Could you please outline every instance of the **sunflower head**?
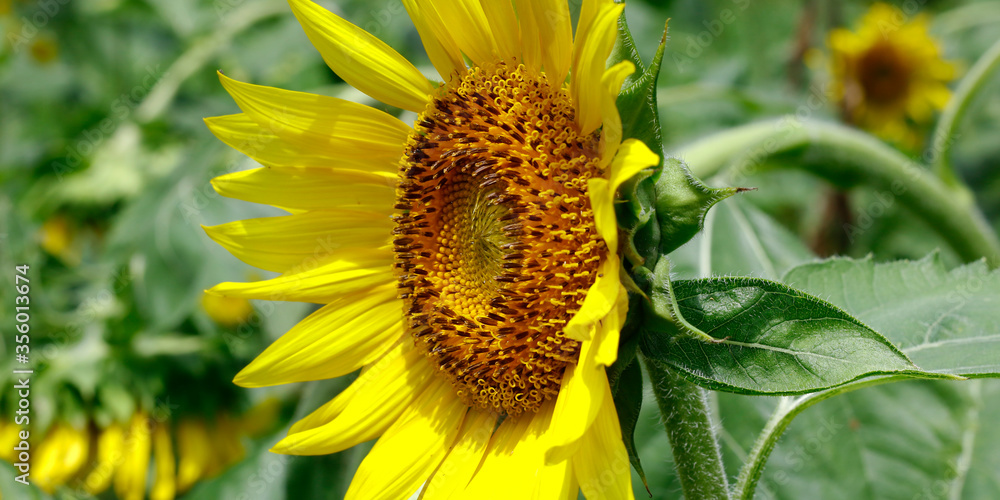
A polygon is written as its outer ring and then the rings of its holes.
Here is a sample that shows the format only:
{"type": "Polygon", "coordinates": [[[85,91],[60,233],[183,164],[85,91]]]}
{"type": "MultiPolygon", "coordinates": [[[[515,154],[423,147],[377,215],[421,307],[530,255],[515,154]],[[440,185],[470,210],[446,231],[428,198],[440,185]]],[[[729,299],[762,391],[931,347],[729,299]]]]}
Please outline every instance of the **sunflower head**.
{"type": "MultiPolygon", "coordinates": [[[[230,297],[308,301],[326,305],[284,335],[235,378],[240,385],[259,386],[336,377],[361,369],[358,379],[339,396],[294,425],[274,451],[297,454],[328,454],[382,436],[359,468],[347,498],[406,498],[425,483],[424,498],[538,497],[575,499],[579,486],[609,468],[611,459],[628,464],[605,370],[615,359],[628,297],[619,279],[618,236],[614,207],[616,189],[637,171],[657,165],[658,157],[637,139],[624,139],[616,101],[625,78],[636,69],[630,61],[607,66],[623,5],[609,0],[584,0],[575,29],[565,0],[403,0],[441,81],[433,82],[387,44],[310,1],[291,0],[291,8],[325,61],[344,81],[385,104],[419,113],[412,125],[374,108],[340,99],[222,80],[244,113],[207,120],[215,135],[269,167],[214,179],[220,194],[288,209],[291,215],[207,228],[212,237],[244,261],[282,274],[268,281],[218,284],[209,293],[230,297]],[[587,448],[586,461],[576,464],[572,451],[587,448]],[[497,474],[514,477],[497,488],[497,474]]],[[[607,488],[631,495],[627,468],[607,488]]]]}
{"type": "Polygon", "coordinates": [[[934,110],[943,108],[951,95],[946,84],[955,77],[955,67],[943,59],[938,43],[928,32],[928,17],[922,13],[909,20],[899,8],[881,3],[875,3],[862,19],[856,32],[838,28],[831,32],[828,41],[832,54],[830,69],[834,79],[833,91],[847,120],[887,139],[909,146],[915,146],[919,142],[918,129],[930,120],[934,110]]]}

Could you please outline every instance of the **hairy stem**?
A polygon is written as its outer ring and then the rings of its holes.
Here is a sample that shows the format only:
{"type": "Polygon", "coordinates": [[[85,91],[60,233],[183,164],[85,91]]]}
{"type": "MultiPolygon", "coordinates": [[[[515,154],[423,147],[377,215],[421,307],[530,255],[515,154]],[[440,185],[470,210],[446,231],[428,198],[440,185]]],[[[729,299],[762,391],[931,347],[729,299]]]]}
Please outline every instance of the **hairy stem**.
{"type": "Polygon", "coordinates": [[[741,469],[734,490],[734,499],[743,500],[753,500],[756,489],[766,463],[777,442],[794,419],[805,410],[820,402],[845,393],[860,389],[913,378],[908,375],[886,375],[857,381],[823,391],[796,397],[783,397],[762,430],[741,469]]]}
{"type": "Polygon", "coordinates": [[[651,379],[654,392],[671,445],[675,465],[686,500],[729,499],[728,483],[719,449],[715,430],[710,417],[706,390],[685,380],[667,368],[647,359],[646,366],[651,379]]]}

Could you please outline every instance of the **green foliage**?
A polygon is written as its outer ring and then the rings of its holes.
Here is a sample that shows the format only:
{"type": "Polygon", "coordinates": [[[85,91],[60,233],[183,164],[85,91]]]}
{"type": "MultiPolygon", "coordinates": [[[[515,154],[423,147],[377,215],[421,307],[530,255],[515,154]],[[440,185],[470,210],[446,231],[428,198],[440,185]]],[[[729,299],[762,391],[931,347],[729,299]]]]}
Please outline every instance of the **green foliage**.
{"type": "MultiPolygon", "coordinates": [[[[725,278],[673,282],[673,295],[678,312],[698,333],[685,331],[685,325],[674,331],[657,329],[644,332],[642,348],[649,361],[668,365],[708,388],[754,394],[787,394],[811,392],[843,384],[861,377],[889,373],[917,373],[918,369],[896,348],[883,337],[846,313],[827,303],[779,283],[753,278],[725,278]]],[[[652,302],[666,307],[668,290],[656,282],[652,302]]]]}
{"type": "Polygon", "coordinates": [[[796,267],[785,276],[785,282],[821,297],[849,311],[866,324],[883,334],[923,369],[934,372],[973,377],[1000,377],[1000,317],[997,306],[1000,301],[1000,271],[988,269],[983,261],[947,270],[936,253],[920,261],[877,263],[870,259],[861,260],[837,259],[796,267]]]}

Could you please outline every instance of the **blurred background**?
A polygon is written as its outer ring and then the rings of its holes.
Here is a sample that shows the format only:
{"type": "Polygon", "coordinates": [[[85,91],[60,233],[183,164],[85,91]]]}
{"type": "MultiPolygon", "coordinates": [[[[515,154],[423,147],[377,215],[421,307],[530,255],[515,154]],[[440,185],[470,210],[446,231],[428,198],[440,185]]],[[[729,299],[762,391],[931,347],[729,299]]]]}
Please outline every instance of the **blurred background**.
{"type": "MultiPolygon", "coordinates": [[[[340,498],[371,443],[328,457],[285,457],[266,452],[294,419],[307,414],[346,386],[350,378],[264,389],[240,390],[230,380],[246,363],[312,309],[299,303],[252,303],[205,297],[203,290],[221,281],[248,281],[270,276],[235,259],[206,236],[200,226],[281,213],[276,209],[219,197],[208,184],[211,177],[257,165],[212,137],[201,119],[239,111],[217,81],[216,69],[240,80],[377,104],[345,84],[327,68],[282,0],[0,0],[0,267],[6,275],[0,301],[0,488],[3,498],[99,498],[284,499],[340,498]],[[17,484],[14,370],[31,366],[32,489],[17,484]],[[29,265],[31,330],[30,365],[19,366],[15,359],[13,274],[16,265],[29,265]],[[152,430],[142,442],[122,437],[143,426],[152,430]],[[99,451],[117,446],[124,459],[108,458],[99,451]]],[[[856,28],[872,4],[866,1],[692,0],[629,0],[626,13],[641,55],[649,61],[669,17],[669,39],[659,82],[660,116],[667,153],[712,132],[764,118],[795,114],[833,121],[846,120],[833,92],[828,35],[835,27],[856,28]]],[[[890,476],[894,484],[863,488],[861,498],[947,498],[956,476],[966,483],[958,498],[1000,498],[1000,411],[997,384],[983,383],[974,394],[953,384],[923,382],[866,390],[818,406],[790,428],[765,475],[760,498],[844,498],[845,483],[890,476]],[[983,429],[970,467],[959,467],[964,435],[973,426],[983,429]],[[820,439],[816,430],[825,426],[837,438],[820,439]],[[863,461],[866,477],[857,477],[857,460],[863,461]]],[[[714,274],[766,275],[832,253],[887,260],[922,257],[939,248],[949,266],[961,262],[934,233],[899,207],[888,206],[854,239],[838,229],[878,195],[860,188],[842,195],[818,179],[793,171],[763,169],[740,183],[759,189],[720,207],[712,226],[714,274]],[[754,241],[768,253],[767,264],[748,257],[754,241]]],[[[953,162],[994,228],[1000,228],[1000,72],[991,78],[954,138],[953,162]]],[[[1000,36],[1000,1],[912,0],[900,4],[909,15],[928,15],[930,32],[959,78],[1000,36]]],[[[399,0],[327,0],[318,2],[386,41],[428,74],[437,77],[399,0]]],[[[735,474],[775,399],[714,395],[728,468],[735,474]]],[[[652,404],[646,404],[636,437],[654,498],[679,498],[668,446],[652,404]]],[[[891,143],[917,160],[924,149],[934,119],[914,124],[911,140],[891,143]]],[[[678,277],[697,276],[699,237],[674,255],[678,277]]],[[[637,477],[637,498],[646,493],[637,477]]]]}

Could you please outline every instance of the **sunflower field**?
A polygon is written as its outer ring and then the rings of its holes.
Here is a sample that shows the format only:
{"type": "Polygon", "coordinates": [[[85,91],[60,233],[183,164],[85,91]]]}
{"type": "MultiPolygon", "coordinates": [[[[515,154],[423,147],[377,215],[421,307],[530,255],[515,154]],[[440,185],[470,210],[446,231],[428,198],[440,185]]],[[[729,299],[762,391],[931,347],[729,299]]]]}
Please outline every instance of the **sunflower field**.
{"type": "Polygon", "coordinates": [[[1000,2],[969,0],[628,0],[0,0],[0,497],[4,499],[209,500],[416,499],[1000,499],[1000,181],[1000,2]]]}

